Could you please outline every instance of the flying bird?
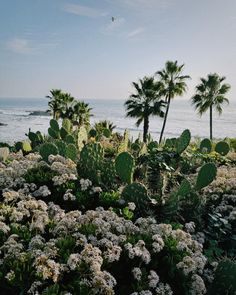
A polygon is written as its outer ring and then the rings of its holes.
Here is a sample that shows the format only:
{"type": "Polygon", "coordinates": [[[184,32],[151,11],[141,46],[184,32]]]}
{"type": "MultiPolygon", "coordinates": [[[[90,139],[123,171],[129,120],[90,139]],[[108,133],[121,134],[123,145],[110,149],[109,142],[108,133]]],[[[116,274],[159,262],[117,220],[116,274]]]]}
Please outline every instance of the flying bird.
{"type": "Polygon", "coordinates": [[[115,21],[115,17],[113,17],[111,19],[113,23],[115,21]]]}

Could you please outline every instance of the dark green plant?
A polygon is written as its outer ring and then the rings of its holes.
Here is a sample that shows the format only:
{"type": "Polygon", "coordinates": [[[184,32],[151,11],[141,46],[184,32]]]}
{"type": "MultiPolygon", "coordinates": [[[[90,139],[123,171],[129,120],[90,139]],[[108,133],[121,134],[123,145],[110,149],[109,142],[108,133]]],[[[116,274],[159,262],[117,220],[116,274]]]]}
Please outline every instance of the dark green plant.
{"type": "Polygon", "coordinates": [[[116,171],[118,175],[122,181],[129,184],[131,183],[133,179],[134,165],[134,159],[132,155],[127,152],[122,152],[116,157],[115,162],[116,171]]]}
{"type": "Polygon", "coordinates": [[[176,149],[177,153],[181,154],[188,146],[190,143],[191,138],[191,134],[189,130],[187,129],[183,131],[183,132],[177,140],[176,145],[176,149]]]}
{"type": "Polygon", "coordinates": [[[46,143],[45,143],[40,146],[39,152],[44,161],[48,161],[48,156],[51,155],[57,155],[59,152],[57,146],[53,143],[48,143],[50,142],[46,143]]]}
{"type": "Polygon", "coordinates": [[[203,188],[207,186],[216,178],[217,170],[217,169],[214,163],[207,163],[201,167],[198,173],[197,180],[195,185],[195,189],[197,190],[201,190],[203,188]]]}
{"type": "Polygon", "coordinates": [[[71,143],[67,145],[66,148],[65,153],[66,157],[71,159],[71,160],[75,161],[77,157],[77,150],[76,146],[72,143],[71,143]]]}
{"type": "Polygon", "coordinates": [[[204,153],[210,153],[212,149],[212,144],[210,139],[206,138],[202,140],[200,144],[200,151],[204,153]]]}
{"type": "Polygon", "coordinates": [[[221,141],[217,143],[215,147],[215,151],[221,155],[224,156],[226,156],[230,150],[230,148],[227,142],[223,141],[221,141]]]}

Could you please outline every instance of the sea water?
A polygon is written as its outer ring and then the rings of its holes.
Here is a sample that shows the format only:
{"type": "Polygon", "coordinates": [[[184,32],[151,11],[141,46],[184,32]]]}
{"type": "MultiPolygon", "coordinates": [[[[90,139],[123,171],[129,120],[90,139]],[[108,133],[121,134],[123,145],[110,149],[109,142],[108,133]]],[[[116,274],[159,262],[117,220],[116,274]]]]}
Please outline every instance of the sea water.
{"type": "MultiPolygon", "coordinates": [[[[25,134],[30,128],[34,132],[38,130],[46,134],[49,124],[50,116],[33,116],[29,114],[34,111],[44,111],[48,109],[48,100],[45,98],[0,98],[0,123],[7,124],[6,126],[0,126],[0,142],[5,142],[12,143],[26,138],[25,134]]],[[[209,113],[204,114],[201,118],[195,111],[189,100],[183,99],[176,99],[171,102],[168,118],[166,125],[164,137],[174,137],[179,136],[184,129],[189,128],[193,137],[209,137],[209,113]]],[[[89,103],[92,110],[91,124],[100,120],[111,120],[116,126],[116,131],[123,133],[126,128],[130,130],[131,136],[136,137],[142,130],[142,124],[138,128],[135,124],[135,119],[126,117],[125,113],[124,100],[87,99],[85,102],[89,103]]],[[[215,112],[213,115],[213,135],[215,138],[236,137],[236,101],[231,101],[229,105],[223,106],[223,114],[219,117],[215,112]]],[[[163,119],[153,116],[150,120],[150,131],[154,139],[158,139],[161,130],[163,119]]]]}

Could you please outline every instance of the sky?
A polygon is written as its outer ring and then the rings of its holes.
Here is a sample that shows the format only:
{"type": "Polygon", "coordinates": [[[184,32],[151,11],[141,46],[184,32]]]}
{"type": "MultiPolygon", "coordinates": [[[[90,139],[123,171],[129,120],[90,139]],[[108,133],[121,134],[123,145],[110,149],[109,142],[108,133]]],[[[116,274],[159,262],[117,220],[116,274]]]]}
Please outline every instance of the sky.
{"type": "Polygon", "coordinates": [[[236,0],[59,0],[0,0],[0,97],[46,97],[51,89],[58,88],[70,93],[77,98],[126,99],[132,92],[131,82],[162,69],[167,60],[178,60],[179,64],[185,63],[184,73],[189,75],[193,78],[188,83],[188,91],[184,98],[190,98],[193,94],[200,77],[204,77],[208,74],[216,72],[222,76],[226,76],[226,80],[232,87],[228,97],[236,101],[236,0]]]}

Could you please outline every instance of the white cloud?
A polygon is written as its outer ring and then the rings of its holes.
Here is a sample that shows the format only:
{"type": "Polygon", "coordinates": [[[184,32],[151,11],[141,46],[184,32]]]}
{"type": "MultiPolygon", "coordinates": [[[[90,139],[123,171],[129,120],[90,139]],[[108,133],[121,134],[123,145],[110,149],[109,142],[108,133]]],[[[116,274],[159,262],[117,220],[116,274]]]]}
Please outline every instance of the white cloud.
{"type": "Polygon", "coordinates": [[[134,30],[129,32],[127,35],[128,38],[132,38],[137,36],[138,35],[139,35],[145,31],[146,30],[142,27],[141,27],[139,28],[138,28],[134,30]]]}
{"type": "Polygon", "coordinates": [[[85,6],[77,4],[69,4],[69,3],[64,6],[64,11],[77,15],[78,15],[95,18],[98,17],[103,17],[107,15],[108,15],[108,13],[102,10],[94,8],[88,7],[90,6],[85,6]]]}
{"type": "MultiPolygon", "coordinates": [[[[144,10],[149,9],[153,10],[154,9],[165,9],[169,7],[173,2],[175,0],[115,0],[115,3],[117,3],[123,6],[128,7],[139,10],[144,10]]],[[[113,3],[114,5],[114,0],[106,0],[110,3],[113,3]]]]}
{"type": "Polygon", "coordinates": [[[56,46],[60,44],[57,42],[51,42],[37,43],[34,41],[30,39],[16,37],[7,41],[5,45],[6,45],[5,48],[10,51],[19,54],[23,54],[27,55],[32,54],[38,54],[49,48],[57,47],[56,46]]]}

